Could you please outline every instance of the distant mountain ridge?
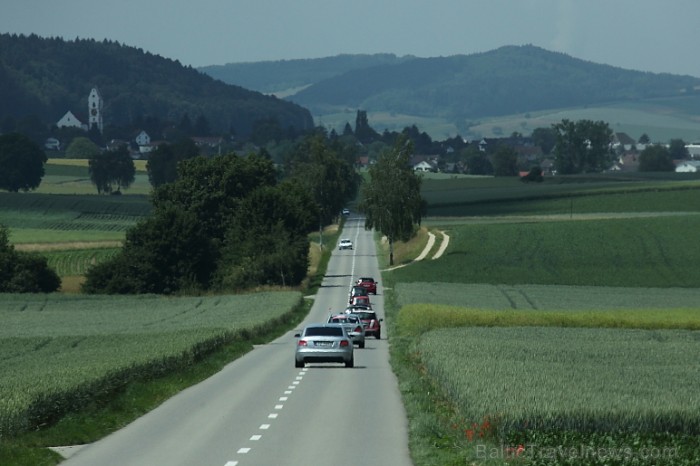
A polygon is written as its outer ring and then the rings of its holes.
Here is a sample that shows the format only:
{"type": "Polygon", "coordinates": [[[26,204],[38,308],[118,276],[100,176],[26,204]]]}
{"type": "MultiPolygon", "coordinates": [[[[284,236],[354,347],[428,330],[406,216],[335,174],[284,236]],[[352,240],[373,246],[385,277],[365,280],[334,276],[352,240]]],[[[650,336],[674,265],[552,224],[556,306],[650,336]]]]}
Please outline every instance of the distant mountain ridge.
{"type": "MultiPolygon", "coordinates": [[[[367,56],[359,56],[351,69],[332,69],[333,57],[314,62],[314,66],[327,65],[322,73],[313,74],[313,69],[307,70],[307,85],[285,98],[307,108],[315,115],[338,113],[348,109],[362,109],[371,112],[388,112],[460,122],[486,117],[530,112],[545,109],[590,105],[618,101],[628,101],[695,94],[700,88],[700,78],[635,71],[590,62],[530,45],[506,46],[484,53],[431,58],[408,57],[370,61],[367,56]]],[[[253,84],[255,76],[270,89],[285,79],[286,74],[300,74],[299,69],[307,66],[304,61],[292,61],[239,64],[234,67],[253,84]],[[276,76],[266,74],[271,67],[276,67],[276,76]]],[[[235,83],[236,76],[221,73],[222,78],[235,83]]]]}
{"type": "Polygon", "coordinates": [[[207,118],[212,130],[219,133],[233,131],[242,135],[249,134],[256,121],[276,119],[283,128],[307,129],[313,127],[313,119],[308,110],[296,104],[216,80],[190,67],[183,66],[179,62],[110,41],[81,40],[67,41],[57,38],[42,38],[33,34],[28,36],[0,34],[0,121],[7,117],[20,117],[35,115],[47,122],[55,122],[69,110],[80,112],[87,111],[87,97],[92,87],[98,87],[104,100],[105,124],[125,125],[140,118],[156,117],[162,120],[178,122],[186,113],[192,120],[201,115],[207,118]]]}
{"type": "Polygon", "coordinates": [[[308,86],[323,80],[352,70],[387,64],[395,64],[415,58],[411,56],[398,57],[393,54],[341,54],[331,57],[312,59],[301,59],[239,63],[231,63],[223,65],[214,65],[199,67],[198,70],[224,82],[261,92],[274,94],[308,86]]]}

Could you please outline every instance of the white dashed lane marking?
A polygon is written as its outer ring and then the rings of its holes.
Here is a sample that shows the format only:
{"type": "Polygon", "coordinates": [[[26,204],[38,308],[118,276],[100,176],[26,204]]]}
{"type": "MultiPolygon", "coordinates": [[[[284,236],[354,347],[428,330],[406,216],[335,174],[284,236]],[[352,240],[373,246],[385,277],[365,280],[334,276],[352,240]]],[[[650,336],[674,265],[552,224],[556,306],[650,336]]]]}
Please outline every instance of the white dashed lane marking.
{"type": "MultiPolygon", "coordinates": [[[[290,384],[284,392],[284,395],[288,395],[292,394],[294,389],[296,389],[307,372],[309,368],[304,368],[295,378],[291,385],[290,384]]],[[[284,404],[274,404],[274,410],[278,412],[268,414],[268,419],[277,419],[280,411],[284,408],[284,404]]],[[[253,449],[250,447],[242,447],[237,450],[237,454],[243,455],[248,453],[253,449]]],[[[260,433],[250,436],[249,441],[257,442],[261,440],[263,436],[260,433]]],[[[259,430],[270,430],[271,424],[260,424],[259,430]]],[[[229,461],[223,466],[238,466],[239,461],[229,461]]],[[[277,402],[283,402],[288,401],[289,397],[287,396],[280,396],[277,402]]]]}

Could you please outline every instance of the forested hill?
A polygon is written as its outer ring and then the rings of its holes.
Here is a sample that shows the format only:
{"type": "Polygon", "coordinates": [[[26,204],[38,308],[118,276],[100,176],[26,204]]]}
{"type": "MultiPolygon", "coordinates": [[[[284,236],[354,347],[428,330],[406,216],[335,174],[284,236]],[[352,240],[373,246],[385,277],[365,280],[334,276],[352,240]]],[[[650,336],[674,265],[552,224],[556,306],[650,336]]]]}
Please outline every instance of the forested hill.
{"type": "Polygon", "coordinates": [[[276,119],[282,128],[306,129],[313,126],[313,120],[308,110],[290,102],[222,82],[178,62],[112,41],[81,40],[67,41],[57,38],[43,38],[35,36],[0,34],[0,119],[33,115],[48,123],[54,123],[69,110],[79,116],[87,111],[87,98],[92,87],[97,86],[104,100],[105,125],[126,125],[138,118],[156,117],[162,120],[178,121],[186,114],[193,119],[201,115],[207,119],[213,131],[226,132],[232,129],[238,134],[248,134],[256,120],[276,119]]]}
{"type": "Polygon", "coordinates": [[[393,54],[343,54],[332,57],[239,63],[230,63],[223,65],[200,66],[199,70],[211,76],[224,82],[267,93],[279,93],[286,94],[318,82],[341,74],[351,70],[362,69],[379,65],[400,63],[415,58],[411,56],[398,57],[393,54]]]}
{"type": "MultiPolygon", "coordinates": [[[[694,77],[633,71],[607,65],[601,65],[530,45],[520,46],[507,46],[483,53],[431,58],[405,57],[400,61],[382,63],[340,71],[333,76],[318,74],[315,79],[311,75],[307,76],[308,86],[287,98],[308,108],[316,115],[330,114],[349,108],[360,108],[372,112],[391,112],[417,116],[446,118],[454,121],[529,112],[539,110],[682,95],[699,91],[700,79],[694,77]]],[[[272,64],[261,64],[259,70],[272,69],[272,64]]],[[[282,76],[269,74],[268,79],[286,79],[282,76]]]]}
{"type": "Polygon", "coordinates": [[[607,102],[674,96],[696,91],[700,86],[700,78],[634,71],[585,61],[560,53],[552,52],[533,46],[507,46],[485,53],[435,58],[418,58],[402,63],[351,71],[319,82],[290,97],[294,101],[316,111],[332,108],[362,108],[371,111],[390,110],[397,113],[454,118],[473,118],[521,113],[545,109],[586,105],[607,102]]]}

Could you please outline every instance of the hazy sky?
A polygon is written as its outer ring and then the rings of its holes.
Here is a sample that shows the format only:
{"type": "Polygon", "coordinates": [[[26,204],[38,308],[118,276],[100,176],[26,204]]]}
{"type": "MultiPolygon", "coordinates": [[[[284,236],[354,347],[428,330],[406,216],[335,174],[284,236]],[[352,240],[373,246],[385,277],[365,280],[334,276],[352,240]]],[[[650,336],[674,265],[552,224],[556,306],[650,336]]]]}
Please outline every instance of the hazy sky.
{"type": "Polygon", "coordinates": [[[35,34],[46,37],[111,39],[194,67],[235,62],[324,57],[345,53],[389,53],[430,57],[489,51],[501,46],[531,44],[587,60],[638,70],[700,76],[700,0],[117,0],[0,0],[0,32],[35,34]]]}

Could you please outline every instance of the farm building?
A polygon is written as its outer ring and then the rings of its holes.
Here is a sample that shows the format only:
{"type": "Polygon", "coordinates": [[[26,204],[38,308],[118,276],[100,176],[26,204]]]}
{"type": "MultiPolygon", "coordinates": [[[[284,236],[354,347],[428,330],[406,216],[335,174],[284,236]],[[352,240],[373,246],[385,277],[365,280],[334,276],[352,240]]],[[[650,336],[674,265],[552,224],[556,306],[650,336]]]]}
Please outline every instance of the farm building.
{"type": "Polygon", "coordinates": [[[684,173],[692,172],[696,172],[700,171],[700,161],[693,160],[691,161],[683,161],[677,165],[675,171],[678,172],[686,172],[684,173]]]}

